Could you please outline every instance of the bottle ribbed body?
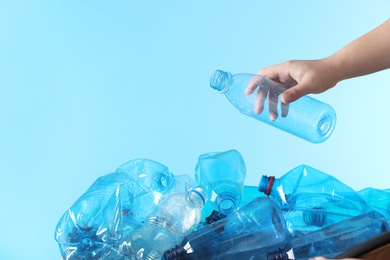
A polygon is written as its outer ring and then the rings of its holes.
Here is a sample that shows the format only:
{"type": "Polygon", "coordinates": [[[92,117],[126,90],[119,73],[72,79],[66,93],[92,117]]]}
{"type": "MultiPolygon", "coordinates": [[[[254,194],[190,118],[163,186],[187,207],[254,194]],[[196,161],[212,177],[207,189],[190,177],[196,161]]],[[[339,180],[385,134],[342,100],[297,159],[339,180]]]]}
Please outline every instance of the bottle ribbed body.
{"type": "Polygon", "coordinates": [[[329,105],[311,97],[307,96],[303,96],[298,100],[287,105],[281,102],[279,96],[286,88],[282,85],[258,75],[252,74],[238,74],[232,75],[231,73],[217,70],[211,78],[210,83],[211,87],[224,94],[227,98],[241,113],[284,131],[313,143],[321,143],[328,139],[334,130],[336,123],[336,114],[333,108],[329,105]],[[264,101],[264,110],[259,114],[254,113],[254,107],[257,90],[248,96],[243,93],[251,82],[256,82],[261,92],[265,93],[266,98],[264,101]],[[270,109],[279,116],[274,121],[270,119],[270,109]]]}

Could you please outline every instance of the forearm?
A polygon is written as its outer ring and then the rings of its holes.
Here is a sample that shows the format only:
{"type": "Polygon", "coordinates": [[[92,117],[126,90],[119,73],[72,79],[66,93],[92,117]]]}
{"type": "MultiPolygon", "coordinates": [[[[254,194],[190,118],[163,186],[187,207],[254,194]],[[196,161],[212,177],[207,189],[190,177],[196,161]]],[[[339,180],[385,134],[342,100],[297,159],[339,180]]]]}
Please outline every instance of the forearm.
{"type": "Polygon", "coordinates": [[[337,81],[364,75],[372,73],[389,68],[390,68],[390,19],[385,22],[376,28],[347,45],[334,54],[325,59],[332,64],[335,69],[335,76],[337,77],[337,81]]]}

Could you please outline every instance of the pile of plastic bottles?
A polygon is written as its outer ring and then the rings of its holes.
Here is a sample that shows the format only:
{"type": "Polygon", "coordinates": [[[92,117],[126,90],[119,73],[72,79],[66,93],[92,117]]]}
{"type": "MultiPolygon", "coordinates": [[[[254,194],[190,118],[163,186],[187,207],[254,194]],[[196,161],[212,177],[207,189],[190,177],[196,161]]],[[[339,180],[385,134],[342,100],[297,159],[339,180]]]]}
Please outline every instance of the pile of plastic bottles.
{"type": "Polygon", "coordinates": [[[104,259],[164,259],[168,260],[191,259],[305,259],[318,255],[333,257],[369,239],[389,231],[389,215],[390,192],[369,188],[357,192],[330,175],[305,165],[300,165],[278,178],[271,176],[262,176],[258,187],[244,185],[246,173],[245,161],[236,149],[223,152],[206,153],[199,156],[193,175],[173,175],[165,165],[149,159],[136,159],[123,164],[115,172],[99,177],[81,197],[63,214],[55,230],[55,237],[64,260],[89,259],[99,260],[104,259]]]}

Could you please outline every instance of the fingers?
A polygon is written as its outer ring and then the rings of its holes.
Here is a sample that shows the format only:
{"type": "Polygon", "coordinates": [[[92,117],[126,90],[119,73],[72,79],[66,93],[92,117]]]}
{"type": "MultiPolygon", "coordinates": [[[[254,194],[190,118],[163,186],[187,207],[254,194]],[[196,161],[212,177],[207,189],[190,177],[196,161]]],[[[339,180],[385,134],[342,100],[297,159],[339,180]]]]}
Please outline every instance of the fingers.
{"type": "Polygon", "coordinates": [[[274,92],[270,91],[269,93],[268,102],[269,107],[270,119],[271,121],[275,121],[277,119],[278,115],[278,94],[274,92]]]}
{"type": "Polygon", "coordinates": [[[262,77],[255,76],[249,81],[251,82],[249,82],[244,94],[247,95],[249,95],[253,93],[255,89],[259,86],[262,79],[260,78],[262,77]]]}
{"type": "Polygon", "coordinates": [[[299,84],[295,86],[284,91],[281,95],[281,101],[286,104],[293,102],[297,100],[303,96],[307,94],[308,94],[304,85],[303,84],[299,84]]]}
{"type": "Polygon", "coordinates": [[[280,69],[280,65],[275,65],[273,66],[267,67],[260,70],[258,73],[259,74],[269,79],[276,80],[274,81],[279,81],[278,78],[279,80],[280,69]]]}
{"type": "Polygon", "coordinates": [[[257,114],[259,114],[263,112],[264,108],[264,104],[268,94],[268,90],[263,86],[259,86],[258,93],[257,91],[255,102],[255,108],[254,112],[257,114]]]}

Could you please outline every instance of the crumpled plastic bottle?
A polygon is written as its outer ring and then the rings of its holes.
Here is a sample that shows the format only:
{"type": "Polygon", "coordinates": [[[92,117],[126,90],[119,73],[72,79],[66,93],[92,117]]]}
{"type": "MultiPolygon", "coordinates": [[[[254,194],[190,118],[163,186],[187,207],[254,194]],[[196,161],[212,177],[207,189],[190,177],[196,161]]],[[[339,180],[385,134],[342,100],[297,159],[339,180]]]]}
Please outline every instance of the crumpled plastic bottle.
{"type": "Polygon", "coordinates": [[[390,190],[380,189],[369,187],[366,188],[361,190],[357,192],[360,197],[372,208],[380,213],[387,219],[388,223],[390,223],[390,190]]]}
{"type": "Polygon", "coordinates": [[[99,177],[77,201],[63,214],[56,227],[54,235],[60,249],[62,257],[67,260],[86,259],[100,260],[105,259],[115,259],[118,255],[116,248],[123,234],[127,233],[140,226],[145,216],[157,207],[158,203],[174,186],[174,175],[169,172],[167,167],[155,161],[147,159],[136,159],[130,161],[118,168],[116,172],[99,177]]]}
{"type": "Polygon", "coordinates": [[[195,179],[204,190],[206,193],[209,199],[204,209],[205,215],[212,214],[206,218],[206,222],[209,224],[235,211],[239,205],[246,175],[246,169],[244,160],[242,156],[238,151],[233,149],[228,151],[220,152],[212,152],[203,154],[199,156],[195,169],[195,179]]]}
{"type": "Polygon", "coordinates": [[[288,172],[278,179],[273,176],[262,176],[259,186],[259,191],[269,196],[275,200],[281,208],[284,214],[289,229],[292,234],[304,233],[311,232],[372,210],[358,194],[351,188],[334,177],[309,166],[305,165],[301,165],[288,172]]]}
{"type": "Polygon", "coordinates": [[[293,237],[292,242],[295,259],[299,260],[300,259],[304,260],[314,256],[323,256],[329,258],[333,258],[342,253],[371,239],[389,231],[389,226],[384,216],[374,210],[348,219],[316,231],[301,236],[293,237]]]}
{"type": "Polygon", "coordinates": [[[182,240],[184,236],[192,232],[198,225],[201,219],[202,209],[207,198],[200,187],[196,187],[186,192],[172,192],[165,198],[162,201],[154,211],[149,214],[140,228],[135,229],[126,236],[119,247],[119,253],[124,256],[124,259],[148,259],[146,260],[160,259],[165,251],[182,240]]]}

